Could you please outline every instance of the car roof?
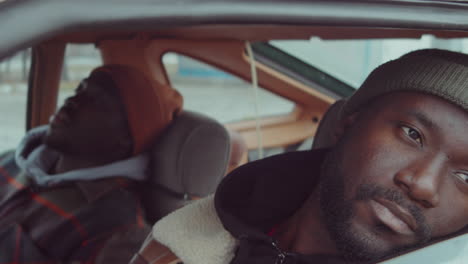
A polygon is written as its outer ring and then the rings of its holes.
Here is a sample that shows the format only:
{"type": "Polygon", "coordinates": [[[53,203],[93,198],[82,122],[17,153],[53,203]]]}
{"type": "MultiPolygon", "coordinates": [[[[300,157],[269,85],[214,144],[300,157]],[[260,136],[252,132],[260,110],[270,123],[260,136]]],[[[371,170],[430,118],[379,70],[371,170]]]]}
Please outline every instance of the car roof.
{"type": "Polygon", "coordinates": [[[341,0],[315,1],[294,0],[290,1],[264,0],[136,0],[131,1],[115,0],[82,1],[62,0],[7,0],[0,3],[0,30],[2,34],[2,42],[0,46],[0,59],[21,49],[29,47],[46,40],[60,36],[74,36],[76,41],[91,42],[109,35],[123,36],[137,32],[147,32],[154,33],[158,36],[176,34],[190,37],[231,38],[254,40],[305,38],[312,36],[322,37],[320,32],[314,34],[315,27],[319,26],[332,28],[338,31],[322,30],[323,38],[405,37],[418,37],[422,34],[434,34],[443,37],[458,37],[467,35],[468,25],[468,4],[464,1],[420,1],[410,0],[345,1],[341,0]],[[227,35],[224,27],[235,33],[227,35]],[[291,26],[298,30],[291,31],[291,26]],[[86,36],[79,38],[76,34],[86,36]]]}

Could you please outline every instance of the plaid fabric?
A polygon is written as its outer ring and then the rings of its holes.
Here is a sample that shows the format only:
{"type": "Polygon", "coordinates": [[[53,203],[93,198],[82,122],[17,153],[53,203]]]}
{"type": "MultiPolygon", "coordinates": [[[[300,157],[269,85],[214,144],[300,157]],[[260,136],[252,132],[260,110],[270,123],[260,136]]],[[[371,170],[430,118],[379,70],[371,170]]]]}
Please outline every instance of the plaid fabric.
{"type": "MultiPolygon", "coordinates": [[[[88,182],[84,182],[58,186],[51,188],[38,188],[32,184],[24,174],[20,173],[14,160],[14,152],[0,156],[0,264],[14,263],[19,264],[60,263],[66,262],[81,263],[94,263],[96,258],[106,259],[99,253],[115,235],[133,229],[146,229],[139,200],[133,190],[135,186],[130,181],[119,178],[88,182]]],[[[125,247],[138,249],[144,239],[142,234],[141,239],[133,237],[125,247]]],[[[131,256],[122,256],[122,263],[128,263],[131,256]]],[[[107,249],[106,251],[119,256],[119,252],[107,249]]],[[[126,240],[122,238],[124,245],[126,240]]]]}

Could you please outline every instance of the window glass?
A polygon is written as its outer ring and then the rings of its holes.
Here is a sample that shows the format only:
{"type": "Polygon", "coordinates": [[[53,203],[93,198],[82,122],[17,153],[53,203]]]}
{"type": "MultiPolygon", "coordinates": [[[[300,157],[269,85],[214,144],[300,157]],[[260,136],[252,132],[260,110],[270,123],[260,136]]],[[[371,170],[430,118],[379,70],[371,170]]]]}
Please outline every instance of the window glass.
{"type": "Polygon", "coordinates": [[[319,38],[313,38],[309,40],[286,40],[270,41],[269,44],[304,62],[313,66],[333,76],[357,89],[373,69],[382,64],[390,60],[395,59],[408,52],[419,49],[434,48],[463,52],[468,52],[468,39],[445,39],[437,38],[432,35],[424,35],[420,38],[414,39],[371,39],[349,40],[323,40],[319,38]]]}
{"type": "Polygon", "coordinates": [[[58,106],[61,106],[66,98],[74,94],[74,90],[83,79],[89,76],[90,72],[95,68],[102,65],[102,61],[99,50],[92,44],[70,44],[67,45],[64,62],[61,79],[58,102],[58,106]]]}
{"type": "Polygon", "coordinates": [[[410,264],[414,263],[437,264],[461,264],[468,263],[468,234],[466,234],[461,236],[450,239],[415,251],[401,256],[385,262],[380,262],[383,264],[410,264]]]}
{"type": "MultiPolygon", "coordinates": [[[[190,110],[203,113],[214,118],[223,123],[235,121],[247,120],[255,118],[255,109],[253,89],[251,84],[233,75],[191,58],[175,53],[166,53],[163,57],[163,63],[165,67],[172,86],[180,92],[184,98],[184,108],[190,110]]],[[[294,106],[294,103],[284,98],[278,96],[264,89],[259,89],[258,101],[259,109],[259,115],[263,117],[283,114],[291,112],[294,106]]]]}
{"type": "Polygon", "coordinates": [[[26,111],[28,87],[28,79],[31,60],[31,53],[29,49],[28,50],[22,51],[10,57],[0,61],[0,122],[1,126],[0,133],[0,153],[14,149],[24,135],[26,130],[26,111]]]}

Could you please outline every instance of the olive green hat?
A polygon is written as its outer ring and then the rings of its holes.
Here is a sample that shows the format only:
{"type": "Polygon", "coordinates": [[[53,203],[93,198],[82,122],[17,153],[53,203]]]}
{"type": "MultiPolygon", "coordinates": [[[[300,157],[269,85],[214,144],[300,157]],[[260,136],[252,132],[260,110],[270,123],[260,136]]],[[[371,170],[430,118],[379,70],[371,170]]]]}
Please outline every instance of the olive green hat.
{"type": "Polygon", "coordinates": [[[372,99],[385,94],[398,91],[415,91],[435,95],[441,97],[462,108],[468,111],[468,55],[460,53],[443,50],[433,49],[425,49],[411,52],[399,58],[383,64],[374,70],[368,77],[361,86],[346,102],[342,109],[342,116],[346,116],[356,111],[372,99]]]}

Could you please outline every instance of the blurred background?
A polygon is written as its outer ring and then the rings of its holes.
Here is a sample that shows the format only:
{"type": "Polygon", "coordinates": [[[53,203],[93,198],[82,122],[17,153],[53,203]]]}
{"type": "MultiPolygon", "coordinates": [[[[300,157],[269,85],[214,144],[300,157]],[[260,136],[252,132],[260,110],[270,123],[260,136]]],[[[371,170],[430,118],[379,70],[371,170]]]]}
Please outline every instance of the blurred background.
{"type": "MultiPolygon", "coordinates": [[[[446,49],[463,52],[468,52],[468,39],[439,39],[429,35],[417,39],[352,40],[323,40],[316,38],[308,40],[286,41],[271,41],[269,44],[282,51],[329,74],[355,88],[359,87],[369,73],[377,66],[389,60],[394,59],[410,51],[425,48],[435,48],[446,49]]],[[[163,62],[173,87],[179,90],[184,97],[184,105],[185,109],[201,112],[214,118],[223,123],[245,120],[255,118],[254,105],[251,84],[232,75],[196,60],[176,53],[168,52],[163,58],[163,62]]],[[[27,90],[27,85],[32,52],[28,49],[18,53],[0,62],[0,122],[2,126],[0,133],[0,152],[15,148],[25,133],[27,90]]],[[[94,45],[69,45],[66,51],[66,56],[62,74],[58,105],[60,106],[65,98],[73,94],[75,89],[83,78],[87,77],[90,71],[101,64],[101,59],[98,51],[94,45]]],[[[294,103],[261,89],[258,102],[261,116],[269,116],[287,113],[293,110],[294,103]]]]}

